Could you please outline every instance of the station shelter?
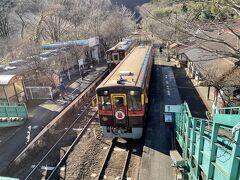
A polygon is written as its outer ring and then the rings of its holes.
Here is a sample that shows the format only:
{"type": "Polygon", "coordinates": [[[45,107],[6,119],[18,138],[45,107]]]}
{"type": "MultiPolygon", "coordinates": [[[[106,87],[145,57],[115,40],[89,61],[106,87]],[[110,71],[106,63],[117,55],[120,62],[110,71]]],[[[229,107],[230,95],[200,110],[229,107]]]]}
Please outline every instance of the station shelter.
{"type": "Polygon", "coordinates": [[[22,103],[26,101],[26,100],[23,83],[22,80],[22,76],[18,75],[0,75],[0,102],[6,102],[10,103],[11,102],[22,103]]]}

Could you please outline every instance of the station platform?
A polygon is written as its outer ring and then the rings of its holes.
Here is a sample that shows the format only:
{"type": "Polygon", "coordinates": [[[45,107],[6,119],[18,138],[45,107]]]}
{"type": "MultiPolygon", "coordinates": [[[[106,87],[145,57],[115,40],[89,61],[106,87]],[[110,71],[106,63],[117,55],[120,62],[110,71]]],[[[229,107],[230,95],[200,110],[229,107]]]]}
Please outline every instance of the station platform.
{"type": "Polygon", "coordinates": [[[108,68],[105,66],[97,67],[86,76],[82,80],[81,78],[77,79],[73,82],[66,86],[66,95],[70,99],[66,98],[65,100],[61,97],[57,97],[53,100],[39,101],[32,101],[27,103],[29,117],[27,122],[23,125],[18,127],[6,128],[2,128],[0,131],[0,176],[2,170],[15,158],[17,154],[27,146],[34,137],[36,137],[41,130],[48,124],[76,97],[83,91],[108,68]],[[30,129],[30,140],[27,139],[28,133],[30,129]]]}
{"type": "Polygon", "coordinates": [[[146,180],[144,179],[153,180],[169,180],[176,179],[177,174],[175,168],[170,165],[174,163],[173,162],[170,156],[170,150],[176,149],[174,147],[175,138],[173,136],[173,129],[168,125],[164,123],[163,118],[164,104],[165,106],[164,97],[164,84],[162,74],[162,70],[171,67],[173,72],[181,99],[189,104],[189,108],[191,112],[195,117],[206,118],[205,113],[207,109],[207,105],[209,106],[202,98],[207,95],[205,91],[202,90],[202,88],[195,87],[193,82],[186,75],[185,69],[181,68],[177,68],[176,62],[172,60],[168,62],[166,57],[157,50],[155,52],[155,58],[153,67],[151,88],[150,92],[148,122],[146,132],[145,139],[139,175],[139,180],[146,180]]]}
{"type": "MultiPolygon", "coordinates": [[[[146,131],[145,140],[145,144],[143,150],[140,171],[139,176],[139,180],[157,180],[155,179],[162,180],[170,180],[174,179],[175,175],[175,168],[171,167],[172,161],[170,157],[170,150],[172,150],[173,144],[173,134],[172,129],[170,125],[164,123],[163,118],[164,101],[163,100],[163,93],[162,88],[163,90],[162,69],[162,62],[159,53],[156,54],[152,71],[152,83],[150,88],[149,103],[150,101],[149,107],[149,111],[147,119],[148,122],[146,131]]],[[[171,65],[171,63],[167,65],[171,65]]]]}

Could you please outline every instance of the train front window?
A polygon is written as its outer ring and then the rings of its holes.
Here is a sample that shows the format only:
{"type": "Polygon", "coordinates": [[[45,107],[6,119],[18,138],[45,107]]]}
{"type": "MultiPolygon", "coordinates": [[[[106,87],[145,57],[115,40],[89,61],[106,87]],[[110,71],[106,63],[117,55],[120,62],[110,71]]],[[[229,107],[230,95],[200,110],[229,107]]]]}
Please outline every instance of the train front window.
{"type": "Polygon", "coordinates": [[[109,54],[108,53],[107,58],[109,61],[112,61],[112,56],[113,55],[109,54]]]}
{"type": "Polygon", "coordinates": [[[111,104],[110,97],[108,96],[99,96],[99,109],[102,110],[111,110],[111,104]]]}
{"type": "Polygon", "coordinates": [[[141,111],[142,107],[141,106],[141,93],[138,91],[129,91],[128,96],[128,110],[131,111],[141,111]]]}
{"type": "Polygon", "coordinates": [[[114,101],[115,108],[120,108],[124,107],[124,98],[122,97],[116,97],[115,96],[114,101]]]}
{"type": "Polygon", "coordinates": [[[123,60],[124,58],[124,53],[122,52],[120,52],[119,57],[120,60],[123,60]]]}
{"type": "Polygon", "coordinates": [[[113,57],[114,61],[118,61],[119,59],[119,58],[118,54],[114,54],[113,57]]]}

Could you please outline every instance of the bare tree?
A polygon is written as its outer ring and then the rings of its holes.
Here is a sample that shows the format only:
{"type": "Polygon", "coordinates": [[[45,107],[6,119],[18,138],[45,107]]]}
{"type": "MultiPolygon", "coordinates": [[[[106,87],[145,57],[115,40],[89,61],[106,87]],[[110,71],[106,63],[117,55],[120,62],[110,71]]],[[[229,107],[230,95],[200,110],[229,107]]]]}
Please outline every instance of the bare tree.
{"type": "Polygon", "coordinates": [[[9,0],[4,0],[0,1],[0,37],[3,38],[7,37],[9,34],[10,29],[9,26],[9,15],[14,5],[13,1],[9,0]]]}
{"type": "Polygon", "coordinates": [[[129,36],[134,30],[135,23],[133,19],[134,18],[134,14],[130,13],[132,12],[125,7],[123,6],[121,7],[116,7],[106,19],[102,25],[101,28],[103,43],[104,44],[106,48],[108,48],[113,45],[120,41],[125,37],[129,36]]]}
{"type": "Polygon", "coordinates": [[[223,0],[221,1],[217,1],[218,5],[222,7],[225,7],[226,6],[235,11],[235,14],[236,12],[239,16],[240,14],[240,1],[238,0],[223,0]]]}
{"type": "MultiPolygon", "coordinates": [[[[218,63],[202,67],[198,65],[196,68],[202,72],[202,79],[205,80],[207,86],[212,86],[216,88],[220,95],[222,95],[219,91],[233,87],[240,88],[239,76],[240,56],[239,45],[240,35],[238,29],[234,25],[234,21],[221,21],[217,18],[210,19],[203,21],[198,19],[199,15],[201,14],[203,9],[198,10],[200,11],[188,12],[183,12],[173,11],[168,14],[164,14],[160,17],[154,14],[153,10],[149,8],[143,7],[141,11],[144,11],[146,18],[151,22],[145,22],[149,29],[157,36],[164,40],[171,42],[189,43],[194,42],[194,48],[199,48],[206,52],[216,55],[216,59],[210,59],[205,60],[210,62],[214,60],[214,63],[218,63]],[[233,66],[228,68],[225,66],[222,67],[217,70],[220,61],[225,58],[233,62],[233,66]]],[[[239,15],[240,11],[239,6],[240,0],[231,0],[223,1],[219,0],[215,2],[221,8],[228,8],[233,9],[236,15],[239,15]]],[[[226,101],[222,98],[226,106],[231,98],[228,97],[226,101]]],[[[195,66],[198,63],[194,62],[195,66]]]]}
{"type": "Polygon", "coordinates": [[[20,27],[21,25],[20,31],[20,35],[23,40],[24,38],[25,28],[29,27],[28,26],[34,18],[40,11],[42,9],[42,5],[41,2],[30,0],[17,0],[16,3],[16,7],[15,5],[14,11],[17,16],[17,18],[20,22],[20,27]]]}
{"type": "Polygon", "coordinates": [[[59,76],[59,68],[60,70],[63,64],[61,60],[58,59],[62,56],[54,56],[55,59],[49,58],[42,58],[40,55],[42,51],[41,46],[32,41],[31,42],[27,41],[21,45],[16,51],[18,51],[18,58],[19,58],[25,61],[25,66],[27,66],[23,69],[21,74],[25,77],[25,81],[29,83],[31,84],[29,85],[49,85],[54,87],[55,86],[54,75],[59,76]]]}

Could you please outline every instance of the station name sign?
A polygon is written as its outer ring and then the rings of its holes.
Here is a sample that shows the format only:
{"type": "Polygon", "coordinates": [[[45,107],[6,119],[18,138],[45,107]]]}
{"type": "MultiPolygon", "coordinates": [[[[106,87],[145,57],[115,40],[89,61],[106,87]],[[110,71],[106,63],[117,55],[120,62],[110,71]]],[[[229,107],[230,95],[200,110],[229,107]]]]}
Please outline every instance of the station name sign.
{"type": "Polygon", "coordinates": [[[163,112],[167,112],[176,113],[181,112],[181,105],[165,105],[165,111],[163,112]]]}

